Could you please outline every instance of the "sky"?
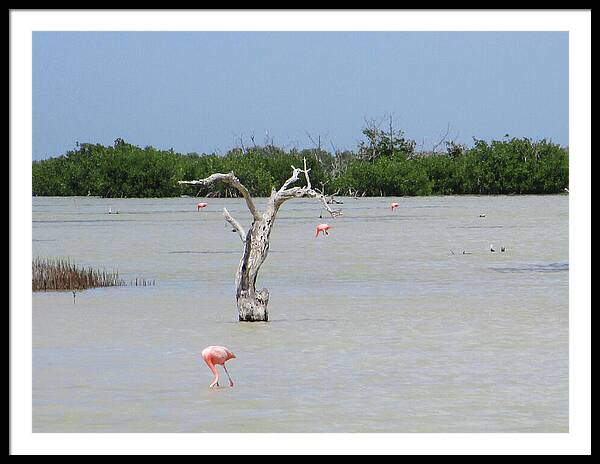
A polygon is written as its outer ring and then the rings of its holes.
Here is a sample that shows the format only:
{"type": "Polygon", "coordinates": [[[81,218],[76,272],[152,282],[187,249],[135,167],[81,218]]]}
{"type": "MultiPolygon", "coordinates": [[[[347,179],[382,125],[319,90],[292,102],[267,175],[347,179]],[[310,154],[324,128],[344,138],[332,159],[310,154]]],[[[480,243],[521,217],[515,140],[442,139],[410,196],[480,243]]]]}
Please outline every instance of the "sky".
{"type": "Polygon", "coordinates": [[[474,137],[485,140],[502,139],[505,135],[545,139],[568,146],[568,32],[85,32],[33,32],[33,160],[62,155],[80,142],[111,144],[118,138],[143,147],[148,145],[183,153],[224,153],[241,142],[251,146],[251,135],[259,146],[268,140],[287,148],[312,148],[319,135],[325,149],[354,149],[362,138],[361,130],[369,121],[388,126],[389,117],[420,148],[429,149],[449,130],[448,138],[471,146],[474,137]]]}

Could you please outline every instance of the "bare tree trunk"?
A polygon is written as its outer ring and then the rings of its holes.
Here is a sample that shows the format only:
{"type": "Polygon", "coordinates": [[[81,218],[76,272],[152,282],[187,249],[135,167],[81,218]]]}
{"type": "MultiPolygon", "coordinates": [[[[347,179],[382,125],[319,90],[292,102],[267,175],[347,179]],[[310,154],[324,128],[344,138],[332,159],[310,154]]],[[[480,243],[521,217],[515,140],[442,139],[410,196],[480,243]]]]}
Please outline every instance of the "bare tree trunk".
{"type": "Polygon", "coordinates": [[[265,289],[256,291],[256,281],[259,269],[267,257],[269,248],[269,239],[274,217],[266,214],[258,221],[254,221],[244,241],[244,250],[241,258],[236,276],[236,298],[239,321],[253,322],[258,321],[268,321],[268,309],[269,291],[265,289]]]}
{"type": "Polygon", "coordinates": [[[332,210],[329,206],[324,195],[312,189],[305,160],[304,158],[304,169],[292,167],[293,174],[278,191],[273,190],[268,200],[266,209],[262,214],[258,212],[248,191],[239,181],[233,173],[223,174],[214,174],[205,179],[193,181],[179,181],[179,184],[193,184],[207,185],[217,181],[222,181],[234,187],[242,194],[253,217],[252,225],[247,233],[225,208],[223,213],[225,218],[237,232],[244,245],[243,254],[236,275],[236,298],[239,321],[255,322],[260,321],[264,322],[268,321],[268,309],[269,293],[267,289],[256,290],[256,281],[258,273],[268,254],[270,234],[277,213],[282,204],[286,201],[293,198],[318,198],[333,218],[341,214],[341,210],[332,210]],[[298,180],[298,176],[303,171],[307,183],[306,187],[289,187],[298,180]]]}

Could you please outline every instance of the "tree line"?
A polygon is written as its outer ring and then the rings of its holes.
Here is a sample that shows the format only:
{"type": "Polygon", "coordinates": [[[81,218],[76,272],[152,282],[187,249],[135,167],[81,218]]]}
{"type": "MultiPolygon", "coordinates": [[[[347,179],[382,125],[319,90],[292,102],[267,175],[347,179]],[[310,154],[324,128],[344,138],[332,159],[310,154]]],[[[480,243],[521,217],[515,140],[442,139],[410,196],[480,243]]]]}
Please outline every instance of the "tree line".
{"type": "Polygon", "coordinates": [[[171,197],[183,195],[211,195],[225,197],[238,196],[237,190],[225,185],[215,185],[209,189],[177,184],[179,180],[201,179],[217,172],[227,173],[233,171],[253,196],[269,196],[273,188],[279,188],[289,176],[291,165],[301,166],[303,157],[308,161],[313,186],[327,194],[371,196],[404,196],[470,194],[549,194],[563,192],[568,186],[569,168],[568,149],[546,140],[534,141],[528,138],[506,138],[489,142],[475,139],[472,147],[446,141],[442,150],[429,152],[417,151],[415,142],[404,137],[403,132],[370,127],[363,130],[364,140],[352,151],[326,151],[319,145],[312,149],[284,149],[270,143],[260,146],[233,148],[224,155],[212,154],[182,154],[149,146],[142,148],[118,138],[112,146],[83,143],[61,156],[32,162],[33,195],[42,196],[159,197],[171,197]]]}

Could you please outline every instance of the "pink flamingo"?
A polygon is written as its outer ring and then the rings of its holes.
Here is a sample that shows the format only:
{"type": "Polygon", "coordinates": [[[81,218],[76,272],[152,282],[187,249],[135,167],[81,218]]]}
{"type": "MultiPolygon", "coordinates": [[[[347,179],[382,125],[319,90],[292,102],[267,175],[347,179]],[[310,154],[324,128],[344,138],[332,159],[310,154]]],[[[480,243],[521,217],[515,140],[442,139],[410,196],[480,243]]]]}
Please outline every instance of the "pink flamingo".
{"type": "Polygon", "coordinates": [[[391,210],[394,211],[395,209],[399,207],[399,203],[396,202],[392,202],[390,206],[391,206],[391,210]]]}
{"type": "Polygon", "coordinates": [[[199,211],[207,206],[208,206],[208,204],[203,202],[201,202],[197,204],[197,211],[199,211]]]}
{"type": "Polygon", "coordinates": [[[316,228],[316,233],[315,238],[320,234],[318,233],[323,232],[324,235],[328,235],[328,230],[332,228],[330,225],[326,224],[319,224],[316,228]]]}
{"type": "Polygon", "coordinates": [[[219,374],[215,365],[222,365],[228,377],[230,387],[235,386],[225,366],[225,362],[231,359],[236,358],[235,354],[226,348],[221,346],[209,346],[203,350],[201,354],[203,359],[216,377],[209,387],[219,386],[219,374]]]}

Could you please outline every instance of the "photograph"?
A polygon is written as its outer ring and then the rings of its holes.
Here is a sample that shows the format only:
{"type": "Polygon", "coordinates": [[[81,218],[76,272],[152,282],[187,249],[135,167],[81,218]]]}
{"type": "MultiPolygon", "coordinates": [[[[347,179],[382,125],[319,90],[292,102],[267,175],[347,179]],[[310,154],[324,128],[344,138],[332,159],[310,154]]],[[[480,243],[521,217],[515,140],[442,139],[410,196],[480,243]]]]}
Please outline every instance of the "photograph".
{"type": "MultiPolygon", "coordinates": [[[[11,131],[10,167],[11,369],[11,431],[20,454],[64,452],[90,454],[149,453],[164,437],[167,454],[175,454],[176,442],[196,441],[197,448],[179,448],[178,454],[241,454],[255,450],[246,442],[283,442],[270,451],[283,454],[344,453],[354,449],[335,440],[363,442],[365,455],[382,453],[375,441],[385,438],[388,454],[410,453],[393,439],[424,440],[410,454],[429,454],[428,439],[464,443],[497,438],[515,446],[529,437],[567,443],[572,433],[582,434],[579,453],[592,454],[585,425],[591,411],[573,405],[573,395],[590,402],[590,326],[580,325],[589,315],[590,197],[590,113],[576,109],[577,68],[589,86],[591,54],[591,10],[478,12],[487,22],[476,28],[468,11],[343,11],[11,10],[11,131]],[[82,443],[111,439],[100,452],[82,443]],[[576,244],[587,258],[581,267],[576,244]],[[287,441],[305,446],[285,449],[287,441]]],[[[496,448],[474,447],[453,452],[487,454],[496,448]]],[[[578,86],[589,112],[588,88],[578,86]]]]}

